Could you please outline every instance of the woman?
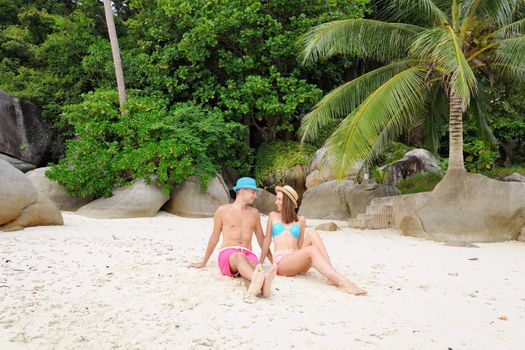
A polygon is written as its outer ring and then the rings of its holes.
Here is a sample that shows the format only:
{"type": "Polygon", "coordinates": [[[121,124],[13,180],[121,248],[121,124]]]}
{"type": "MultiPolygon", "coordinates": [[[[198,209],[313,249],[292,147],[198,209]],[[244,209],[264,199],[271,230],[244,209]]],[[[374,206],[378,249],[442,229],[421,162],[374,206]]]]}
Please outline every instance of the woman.
{"type": "Polygon", "coordinates": [[[260,261],[264,261],[269,251],[271,241],[273,237],[274,245],[273,262],[276,267],[278,275],[291,276],[306,272],[312,267],[327,278],[327,283],[336,285],[351,294],[360,295],[367,293],[335,270],[332,265],[325,247],[317,231],[311,231],[305,236],[305,218],[296,214],[298,194],[292,187],[287,185],[283,187],[276,186],[277,195],[276,202],[277,212],[271,212],[268,221],[265,238],[263,243],[260,261]]]}

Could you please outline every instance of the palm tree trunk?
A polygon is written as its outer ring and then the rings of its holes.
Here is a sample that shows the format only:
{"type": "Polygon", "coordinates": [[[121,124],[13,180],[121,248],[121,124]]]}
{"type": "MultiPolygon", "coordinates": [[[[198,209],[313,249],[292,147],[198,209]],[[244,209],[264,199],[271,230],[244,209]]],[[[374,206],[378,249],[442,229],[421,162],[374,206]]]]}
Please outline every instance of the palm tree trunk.
{"type": "Polygon", "coordinates": [[[448,170],[460,170],[465,171],[463,153],[463,126],[462,122],[463,110],[463,99],[462,97],[452,93],[449,102],[449,112],[450,116],[449,127],[449,159],[448,170]]]}
{"type": "Polygon", "coordinates": [[[116,32],[113,17],[111,2],[110,0],[104,0],[105,15],[107,24],[109,37],[112,49],[112,53],[113,57],[116,76],[117,84],[119,95],[119,101],[120,105],[121,113],[124,114],[124,106],[126,102],[126,96],[124,79],[122,67],[121,62],[120,51],[116,32]]]}

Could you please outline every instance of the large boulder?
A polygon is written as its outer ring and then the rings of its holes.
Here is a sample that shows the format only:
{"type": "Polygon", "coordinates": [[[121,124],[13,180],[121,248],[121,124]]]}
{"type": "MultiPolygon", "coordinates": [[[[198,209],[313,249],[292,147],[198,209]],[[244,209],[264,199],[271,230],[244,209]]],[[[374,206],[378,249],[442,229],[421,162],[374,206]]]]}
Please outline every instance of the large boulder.
{"type": "Polygon", "coordinates": [[[306,172],[306,167],[297,163],[295,166],[289,169],[278,169],[274,174],[267,177],[263,180],[263,185],[267,188],[274,188],[278,185],[281,186],[288,185],[294,188],[300,197],[302,196],[305,190],[306,172]]]}
{"type": "Polygon", "coordinates": [[[401,220],[400,229],[404,235],[420,237],[440,241],[491,242],[517,239],[520,232],[525,225],[525,183],[497,181],[481,175],[468,173],[460,170],[447,171],[446,175],[433,191],[429,199],[411,215],[407,216],[401,220]]]}
{"type": "Polygon", "coordinates": [[[209,181],[207,191],[201,191],[199,180],[195,177],[191,177],[187,179],[182,183],[173,188],[169,200],[162,209],[176,215],[187,217],[213,217],[215,210],[221,205],[229,203],[229,189],[220,175],[209,181]]]}
{"type": "Polygon", "coordinates": [[[137,180],[129,187],[121,187],[114,190],[112,196],[107,198],[99,198],[81,207],[77,210],[77,214],[93,218],[106,219],[143,217],[150,217],[154,216],[169,198],[155,183],[155,178],[148,184],[143,180],[137,180]]]}
{"type": "Polygon", "coordinates": [[[367,206],[371,203],[372,199],[379,197],[385,197],[399,195],[402,193],[394,186],[380,185],[372,181],[367,181],[367,182],[351,187],[345,194],[345,200],[350,210],[350,217],[355,218],[360,213],[365,213],[367,206]]]}
{"type": "Polygon", "coordinates": [[[525,183],[525,176],[522,175],[518,173],[514,173],[510,175],[503,178],[502,180],[508,182],[521,182],[525,183]]]}
{"type": "Polygon", "coordinates": [[[339,183],[334,180],[325,182],[309,189],[304,193],[299,210],[299,214],[306,216],[307,218],[318,219],[325,219],[344,220],[350,217],[350,209],[346,201],[346,192],[350,190],[354,185],[354,182],[349,180],[344,180],[339,183]]]}
{"type": "Polygon", "coordinates": [[[7,162],[19,170],[25,173],[26,172],[35,169],[36,167],[35,165],[25,162],[19,159],[14,158],[4,154],[0,153],[0,159],[5,161],[7,162]]]}
{"type": "Polygon", "coordinates": [[[17,218],[23,209],[37,200],[37,192],[32,185],[30,181],[26,178],[22,172],[3,160],[0,160],[0,226],[17,218]]]}
{"type": "Polygon", "coordinates": [[[268,214],[273,211],[277,210],[275,203],[276,199],[276,195],[264,189],[262,189],[260,194],[257,195],[257,198],[253,204],[253,208],[254,207],[264,214],[268,214]]]}
{"type": "Polygon", "coordinates": [[[60,210],[75,211],[93,200],[93,197],[76,197],[67,193],[65,187],[45,176],[45,173],[50,167],[43,167],[27,172],[25,175],[39,192],[45,194],[60,210]]]}
{"type": "Polygon", "coordinates": [[[51,142],[52,134],[48,127],[40,120],[40,113],[37,107],[28,101],[23,101],[8,95],[4,92],[0,91],[0,131],[0,152],[9,156],[37,166],[41,163],[46,152],[51,142]]]}
{"type": "Polygon", "coordinates": [[[387,168],[389,173],[388,184],[392,185],[399,181],[420,173],[431,172],[440,172],[441,169],[437,160],[430,152],[424,149],[415,149],[406,153],[402,159],[390,164],[387,168]]]}
{"type": "Polygon", "coordinates": [[[25,227],[47,225],[63,225],[63,218],[60,212],[53,202],[42,193],[38,193],[37,200],[33,203],[23,209],[18,217],[12,221],[0,226],[0,230],[5,230],[17,227],[25,227]]]}
{"type": "MultiPolygon", "coordinates": [[[[326,153],[326,148],[324,147],[316,151],[309,164],[307,170],[307,174],[305,182],[306,188],[309,189],[322,183],[329,181],[335,180],[332,170],[332,162],[326,153]]],[[[344,179],[350,180],[354,180],[362,166],[362,162],[358,162],[348,173],[344,179]]]]}

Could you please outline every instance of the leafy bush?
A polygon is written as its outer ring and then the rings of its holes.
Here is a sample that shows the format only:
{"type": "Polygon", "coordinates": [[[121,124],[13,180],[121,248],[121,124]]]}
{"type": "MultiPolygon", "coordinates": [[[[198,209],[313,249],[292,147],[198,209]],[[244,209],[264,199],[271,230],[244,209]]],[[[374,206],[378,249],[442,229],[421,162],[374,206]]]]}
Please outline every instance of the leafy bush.
{"type": "Polygon", "coordinates": [[[375,181],[376,183],[381,184],[386,184],[388,179],[389,173],[387,169],[384,169],[384,170],[379,167],[373,167],[371,171],[371,179],[375,181]]]}
{"type": "Polygon", "coordinates": [[[441,180],[443,176],[441,173],[435,172],[429,173],[422,173],[399,181],[394,185],[404,194],[416,193],[423,192],[432,191],[435,187],[441,180]]]}
{"type": "Polygon", "coordinates": [[[264,178],[276,174],[279,169],[289,169],[298,164],[303,165],[308,164],[316,150],[316,147],[306,144],[301,145],[300,143],[291,141],[283,142],[282,140],[264,144],[258,149],[256,159],[256,165],[255,176],[258,184],[263,185],[264,178]]]}
{"type": "Polygon", "coordinates": [[[506,167],[495,167],[489,170],[487,170],[481,171],[482,174],[489,177],[497,179],[501,179],[505,177],[514,173],[518,173],[524,176],[525,176],[525,165],[514,165],[516,166],[506,167]]]}
{"type": "Polygon", "coordinates": [[[467,139],[464,144],[464,157],[465,167],[467,171],[472,172],[479,172],[483,170],[487,170],[493,168],[495,159],[499,156],[498,152],[494,150],[482,140],[477,138],[467,139]]]}
{"type": "Polygon", "coordinates": [[[157,183],[168,193],[173,185],[182,182],[187,176],[198,175],[201,181],[201,186],[205,187],[208,179],[217,172],[217,163],[242,168],[245,159],[250,153],[243,142],[246,130],[242,125],[232,122],[226,123],[220,113],[213,111],[207,111],[196,105],[189,103],[178,104],[169,112],[161,101],[141,96],[136,92],[130,91],[125,115],[120,115],[117,92],[110,90],[99,90],[86,95],[83,102],[65,107],[64,117],[74,126],[76,137],[67,142],[66,157],[50,168],[46,175],[64,185],[71,194],[79,195],[110,196],[114,187],[125,185],[136,179],[149,180],[151,174],[157,174],[157,183]]]}

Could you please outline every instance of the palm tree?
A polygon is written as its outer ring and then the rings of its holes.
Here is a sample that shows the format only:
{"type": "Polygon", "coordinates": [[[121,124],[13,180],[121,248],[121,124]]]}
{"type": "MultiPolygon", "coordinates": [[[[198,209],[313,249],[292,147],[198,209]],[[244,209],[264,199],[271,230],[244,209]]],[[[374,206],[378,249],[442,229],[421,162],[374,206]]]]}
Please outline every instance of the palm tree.
{"type": "MultiPolygon", "coordinates": [[[[525,75],[525,0],[383,0],[381,14],[387,21],[364,19],[341,20],[320,25],[312,29],[300,39],[302,62],[307,63],[326,59],[338,53],[386,63],[383,67],[371,71],[338,87],[325,96],[303,120],[300,131],[303,140],[314,139],[320,131],[335,120],[342,120],[325,144],[332,159],[336,176],[342,178],[358,159],[371,160],[387,141],[399,135],[409,124],[423,116],[432,141],[436,145],[437,137],[432,127],[447,122],[448,115],[450,149],[447,175],[452,171],[459,173],[465,172],[463,157],[463,116],[468,108],[479,107],[481,75],[488,76],[490,81],[502,77],[510,83],[523,84],[525,75]],[[443,104],[449,108],[443,112],[440,108],[443,104]]],[[[488,132],[482,118],[479,123],[488,132]]]]}
{"type": "Polygon", "coordinates": [[[121,111],[124,114],[124,106],[126,102],[126,95],[124,79],[122,67],[121,62],[120,51],[116,32],[113,17],[113,13],[111,4],[111,0],[104,0],[105,15],[107,24],[108,30],[112,51],[116,76],[118,92],[119,92],[119,100],[121,111]]]}

